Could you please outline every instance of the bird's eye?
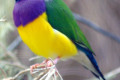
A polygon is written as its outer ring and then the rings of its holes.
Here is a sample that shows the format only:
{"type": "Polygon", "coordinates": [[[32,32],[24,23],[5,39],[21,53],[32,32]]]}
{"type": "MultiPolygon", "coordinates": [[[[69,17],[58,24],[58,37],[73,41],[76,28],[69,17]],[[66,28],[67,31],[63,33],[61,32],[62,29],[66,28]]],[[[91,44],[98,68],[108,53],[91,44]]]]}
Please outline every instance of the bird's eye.
{"type": "Polygon", "coordinates": [[[21,0],[16,0],[16,2],[17,2],[21,0]]]}

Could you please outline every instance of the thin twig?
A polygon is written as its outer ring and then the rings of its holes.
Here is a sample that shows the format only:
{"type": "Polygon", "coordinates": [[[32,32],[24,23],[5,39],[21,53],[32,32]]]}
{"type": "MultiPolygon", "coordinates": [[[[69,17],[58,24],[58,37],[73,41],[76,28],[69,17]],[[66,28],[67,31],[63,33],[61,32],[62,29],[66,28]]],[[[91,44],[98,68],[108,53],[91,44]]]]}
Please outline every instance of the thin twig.
{"type": "Polygon", "coordinates": [[[26,69],[21,71],[12,78],[14,80],[16,80],[19,76],[28,72],[30,72],[30,68],[26,69]]]}
{"type": "Polygon", "coordinates": [[[5,79],[7,76],[7,74],[1,67],[0,70],[2,73],[5,79]]]}
{"type": "Polygon", "coordinates": [[[49,80],[55,73],[56,72],[54,68],[53,70],[49,71],[48,75],[49,74],[48,76],[47,76],[45,80],[49,80]]]}
{"type": "Polygon", "coordinates": [[[8,51],[11,51],[15,49],[22,41],[19,35],[7,48],[8,51]]]}
{"type": "MultiPolygon", "coordinates": [[[[105,75],[106,80],[111,80],[115,78],[116,76],[120,74],[120,67],[106,74],[105,75]]],[[[90,79],[86,79],[89,80],[98,80],[96,78],[92,78],[90,79]]]]}
{"type": "Polygon", "coordinates": [[[54,80],[57,80],[56,74],[55,72],[53,76],[54,80]]]}
{"type": "Polygon", "coordinates": [[[18,61],[17,57],[12,53],[6,49],[6,48],[0,41],[0,46],[9,57],[12,57],[10,58],[14,60],[12,61],[18,61]]]}
{"type": "Polygon", "coordinates": [[[45,65],[41,66],[43,65],[36,67],[39,69],[34,69],[33,74],[34,74],[40,71],[53,68],[56,66],[54,65],[50,67],[45,68],[41,68],[42,67],[46,66],[45,65]],[[39,68],[40,66],[40,69],[39,68]]]}
{"type": "MultiPolygon", "coordinates": [[[[39,72],[40,73],[37,77],[36,76],[34,80],[42,80],[46,78],[46,80],[50,80],[48,79],[51,78],[55,73],[56,71],[58,75],[61,79],[61,76],[57,70],[55,66],[56,65],[52,65],[51,67],[41,68],[41,67],[43,65],[39,66],[36,68],[40,68],[42,69],[35,69],[35,71],[38,70],[36,73],[32,73],[35,74],[39,72]]],[[[30,72],[30,68],[26,69],[21,71],[13,77],[8,78],[6,79],[2,79],[5,80],[15,80],[20,76],[28,72],[30,72]]],[[[45,65],[43,66],[45,67],[45,65]]],[[[62,78],[61,80],[63,80],[62,78]]],[[[31,73],[31,75],[32,75],[32,74],[31,73]]],[[[55,78],[56,78],[56,77],[55,76],[55,78]]]]}
{"type": "Polygon", "coordinates": [[[48,75],[48,71],[45,71],[41,76],[41,74],[35,79],[33,80],[42,80],[48,75]]]}
{"type": "Polygon", "coordinates": [[[48,72],[42,72],[35,78],[33,79],[35,80],[39,80],[40,78],[41,77],[47,73],[48,72]]]}
{"type": "Polygon", "coordinates": [[[114,70],[105,75],[107,77],[105,78],[109,80],[115,78],[119,73],[120,75],[120,68],[118,68],[114,70]]]}
{"type": "Polygon", "coordinates": [[[13,77],[2,79],[5,80],[15,80],[21,75],[26,73],[30,71],[30,69],[26,69],[21,71],[13,77]]]}
{"type": "Polygon", "coordinates": [[[104,30],[105,29],[100,28],[100,26],[98,26],[92,22],[79,15],[80,14],[73,13],[73,14],[75,18],[75,19],[84,24],[98,32],[104,35],[105,36],[110,38],[118,42],[119,44],[120,42],[120,37],[117,36],[109,32],[104,30]]]}
{"type": "Polygon", "coordinates": [[[17,67],[21,69],[25,69],[27,67],[23,65],[22,65],[18,63],[13,62],[15,63],[11,62],[13,63],[6,61],[2,61],[1,59],[0,63],[13,66],[17,67]]]}
{"type": "Polygon", "coordinates": [[[30,69],[26,69],[26,70],[21,71],[16,75],[13,77],[13,80],[16,80],[18,76],[19,76],[25,73],[30,71],[30,69]]]}
{"type": "Polygon", "coordinates": [[[64,80],[63,79],[58,70],[56,70],[57,73],[60,78],[60,80],[64,80]]]}
{"type": "MultiPolygon", "coordinates": [[[[16,56],[17,55],[15,55],[6,49],[6,47],[1,43],[0,42],[0,47],[2,47],[2,48],[7,55],[13,60],[15,64],[12,65],[18,65],[20,67],[26,67],[24,66],[23,66],[16,56]]],[[[9,62],[8,61],[8,63],[9,63],[9,62]]]]}
{"type": "Polygon", "coordinates": [[[31,58],[30,57],[29,61],[32,61],[43,58],[44,57],[38,56],[36,56],[31,58]]]}

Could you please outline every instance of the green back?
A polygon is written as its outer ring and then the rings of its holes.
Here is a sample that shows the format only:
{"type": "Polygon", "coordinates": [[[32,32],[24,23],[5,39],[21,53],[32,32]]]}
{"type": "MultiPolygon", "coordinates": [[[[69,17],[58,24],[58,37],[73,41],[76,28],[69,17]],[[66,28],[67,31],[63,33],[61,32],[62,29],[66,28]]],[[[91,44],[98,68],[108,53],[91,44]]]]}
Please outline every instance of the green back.
{"type": "Polygon", "coordinates": [[[71,11],[63,1],[64,0],[45,0],[46,6],[47,11],[46,9],[46,11],[49,23],[51,24],[53,28],[61,32],[67,36],[67,37],[73,41],[73,42],[78,43],[82,45],[83,45],[88,48],[92,51],[92,50],[88,42],[83,33],[80,29],[76,21],[73,16],[71,11]]]}

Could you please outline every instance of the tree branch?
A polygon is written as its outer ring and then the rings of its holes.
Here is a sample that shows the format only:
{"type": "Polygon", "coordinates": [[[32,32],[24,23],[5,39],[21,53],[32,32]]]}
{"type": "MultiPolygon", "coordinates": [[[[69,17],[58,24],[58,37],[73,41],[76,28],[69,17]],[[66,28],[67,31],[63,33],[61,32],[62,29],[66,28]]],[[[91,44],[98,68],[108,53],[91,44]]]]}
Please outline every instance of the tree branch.
{"type": "MultiPolygon", "coordinates": [[[[106,80],[111,80],[115,78],[116,76],[120,74],[120,67],[106,74],[105,75],[106,80]]],[[[96,78],[92,78],[90,79],[85,79],[88,80],[98,80],[96,78]]]]}
{"type": "MultiPolygon", "coordinates": [[[[54,74],[56,77],[60,77],[60,80],[62,80],[64,79],[61,79],[61,75],[56,75],[60,73],[57,71],[55,70],[57,70],[55,66],[55,65],[50,66],[52,67],[41,68],[41,66],[38,66],[37,69],[34,70],[33,74],[35,74],[39,72],[38,76],[35,77],[34,80],[43,80],[43,79],[47,80],[51,80],[51,79],[53,76],[54,74]],[[39,70],[39,68],[40,68],[40,69],[39,70]]],[[[26,69],[21,71],[13,77],[7,78],[2,80],[15,80],[20,76],[28,72],[30,72],[30,68],[26,69]]],[[[45,66],[44,65],[44,67],[45,67],[45,66]]],[[[54,79],[53,78],[53,80],[54,80],[54,79]]]]}
{"type": "Polygon", "coordinates": [[[0,41],[0,46],[6,54],[7,56],[11,57],[12,60],[21,64],[17,57],[15,56],[17,55],[15,55],[6,49],[6,48],[0,41]]]}
{"type": "MultiPolygon", "coordinates": [[[[7,77],[7,75],[5,71],[0,67],[0,71],[1,71],[3,76],[5,77],[3,78],[7,77]]],[[[0,74],[0,76],[1,76],[1,75],[0,74]]]]}
{"type": "Polygon", "coordinates": [[[8,51],[11,51],[15,49],[22,41],[20,37],[21,36],[17,36],[17,37],[7,48],[8,51]]]}
{"type": "Polygon", "coordinates": [[[104,35],[105,36],[110,38],[114,40],[119,43],[120,43],[120,37],[116,36],[113,34],[109,32],[104,30],[105,29],[99,28],[101,27],[88,20],[78,14],[74,13],[73,14],[75,18],[75,19],[84,24],[98,32],[104,35]]]}
{"type": "Polygon", "coordinates": [[[0,63],[13,66],[17,67],[21,69],[23,69],[27,68],[27,67],[23,65],[16,62],[11,62],[13,63],[10,62],[1,60],[0,63]]]}

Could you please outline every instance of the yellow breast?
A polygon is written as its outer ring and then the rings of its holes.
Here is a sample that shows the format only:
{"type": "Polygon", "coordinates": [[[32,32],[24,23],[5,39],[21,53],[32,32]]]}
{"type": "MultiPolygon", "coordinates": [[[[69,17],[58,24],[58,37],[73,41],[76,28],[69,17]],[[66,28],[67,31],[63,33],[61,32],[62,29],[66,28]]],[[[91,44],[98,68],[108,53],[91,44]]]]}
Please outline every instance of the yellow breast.
{"type": "Polygon", "coordinates": [[[46,18],[46,14],[44,13],[36,19],[30,23],[23,27],[22,25],[18,27],[18,31],[22,39],[27,46],[36,54],[40,56],[42,56],[48,58],[50,57],[53,58],[57,56],[63,57],[67,57],[75,55],[77,52],[77,50],[75,46],[66,36],[59,32],[54,30],[53,29],[49,23],[47,22],[46,18]]]}

